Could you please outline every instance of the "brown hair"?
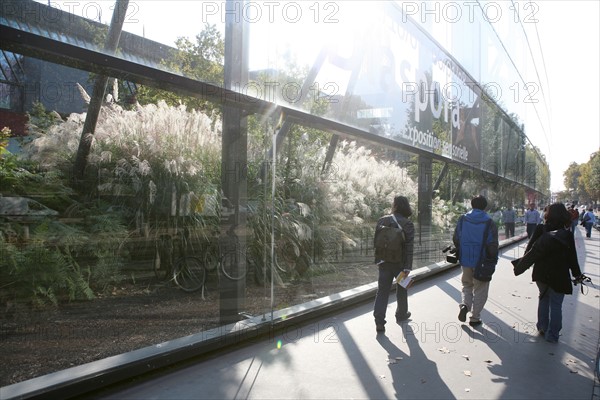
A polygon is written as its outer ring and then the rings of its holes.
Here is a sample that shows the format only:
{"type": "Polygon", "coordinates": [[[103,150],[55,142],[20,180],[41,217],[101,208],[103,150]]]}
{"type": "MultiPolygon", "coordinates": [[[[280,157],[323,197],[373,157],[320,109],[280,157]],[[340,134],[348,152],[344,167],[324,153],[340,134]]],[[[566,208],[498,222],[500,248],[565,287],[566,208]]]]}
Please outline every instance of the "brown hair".
{"type": "Polygon", "coordinates": [[[412,215],[412,211],[408,200],[409,199],[404,196],[396,196],[394,199],[392,207],[392,213],[397,213],[407,218],[411,215],[412,215]]]}

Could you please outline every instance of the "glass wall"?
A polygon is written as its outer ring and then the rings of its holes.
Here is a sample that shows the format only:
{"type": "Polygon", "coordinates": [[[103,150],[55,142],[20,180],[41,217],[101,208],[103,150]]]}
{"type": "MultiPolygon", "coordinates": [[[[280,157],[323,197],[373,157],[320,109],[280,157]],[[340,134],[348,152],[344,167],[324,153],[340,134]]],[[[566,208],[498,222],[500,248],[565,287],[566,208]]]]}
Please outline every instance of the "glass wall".
{"type": "MultiPolygon", "coordinates": [[[[528,144],[521,124],[475,82],[481,44],[445,51],[400,8],[389,2],[361,4],[353,2],[285,3],[143,2],[53,3],[18,0],[2,3],[2,49],[13,54],[7,61],[22,71],[24,104],[28,115],[27,137],[11,138],[11,153],[1,153],[0,246],[2,353],[6,361],[0,371],[1,386],[196,333],[214,337],[228,324],[255,316],[268,323],[274,312],[376,281],[372,244],[375,221],[389,211],[394,194],[408,196],[418,221],[419,158],[422,154],[433,159],[430,174],[443,177],[431,200],[432,219],[425,233],[418,224],[413,269],[443,260],[442,248],[449,244],[455,222],[473,193],[484,192],[495,209],[525,202],[525,188],[541,191],[546,164],[528,144]]],[[[11,133],[3,129],[2,150],[11,133]]]]}

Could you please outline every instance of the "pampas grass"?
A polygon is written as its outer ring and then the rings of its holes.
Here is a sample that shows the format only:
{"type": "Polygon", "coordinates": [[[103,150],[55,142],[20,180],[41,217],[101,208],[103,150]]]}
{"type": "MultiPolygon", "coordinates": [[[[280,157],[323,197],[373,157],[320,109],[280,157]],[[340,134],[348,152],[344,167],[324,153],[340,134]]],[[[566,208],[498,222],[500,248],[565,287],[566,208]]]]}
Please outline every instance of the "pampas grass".
{"type": "MultiPolygon", "coordinates": [[[[161,101],[157,104],[138,105],[132,110],[126,110],[115,104],[103,105],[98,121],[88,161],[88,167],[98,170],[97,188],[100,193],[118,195],[122,194],[124,186],[135,195],[156,186],[163,187],[169,182],[186,182],[191,189],[218,182],[221,141],[220,121],[215,122],[206,114],[193,110],[187,110],[185,106],[173,107],[161,101]]],[[[72,114],[66,121],[49,129],[47,133],[39,135],[25,150],[26,156],[39,163],[42,168],[49,169],[59,168],[66,169],[71,167],[76,154],[86,114],[72,114]]]]}
{"type": "MultiPolygon", "coordinates": [[[[168,182],[178,181],[188,183],[190,190],[198,190],[204,184],[218,185],[220,179],[221,121],[195,110],[187,110],[185,106],[172,107],[161,101],[157,104],[138,105],[132,110],[126,110],[114,104],[102,106],[87,165],[98,170],[97,188],[100,193],[118,195],[128,192],[134,195],[144,193],[150,203],[158,190],[162,190],[168,182]]],[[[319,170],[325,159],[326,148],[321,140],[300,140],[293,154],[294,179],[283,178],[278,169],[278,187],[283,191],[283,185],[295,185],[300,196],[310,192],[313,198],[323,202],[321,214],[336,220],[358,224],[362,221],[371,222],[388,211],[394,196],[400,194],[408,197],[415,207],[417,186],[406,170],[395,162],[381,159],[373,154],[372,150],[353,141],[341,141],[329,170],[323,175],[319,170]]],[[[26,150],[29,158],[40,163],[44,169],[69,168],[75,156],[86,114],[72,114],[66,121],[53,127],[30,143],[26,150]]],[[[288,163],[284,152],[279,162],[282,167],[288,163]]],[[[249,154],[249,159],[260,159],[262,154],[249,154]]],[[[298,134],[308,137],[301,127],[298,134]]],[[[259,145],[253,151],[262,151],[259,145]]]]}

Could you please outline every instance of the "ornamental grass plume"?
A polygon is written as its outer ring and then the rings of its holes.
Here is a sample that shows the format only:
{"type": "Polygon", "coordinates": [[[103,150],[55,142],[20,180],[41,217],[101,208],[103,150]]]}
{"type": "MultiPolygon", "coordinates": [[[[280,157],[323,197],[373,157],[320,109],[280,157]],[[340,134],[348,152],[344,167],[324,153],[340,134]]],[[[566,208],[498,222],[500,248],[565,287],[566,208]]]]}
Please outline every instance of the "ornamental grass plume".
{"type": "Polygon", "coordinates": [[[321,173],[321,167],[324,163],[327,147],[321,140],[299,141],[293,155],[298,158],[292,162],[283,155],[278,162],[278,186],[287,185],[287,191],[298,200],[322,209],[316,214],[339,221],[353,221],[355,225],[363,221],[372,221],[388,211],[394,196],[401,193],[409,198],[414,204],[417,194],[417,185],[408,175],[407,170],[394,162],[375,157],[371,150],[355,141],[340,141],[338,147],[328,171],[321,173]],[[286,171],[290,163],[293,170],[286,171]],[[285,171],[288,176],[284,176],[285,171]]]}
{"type": "Polygon", "coordinates": [[[340,218],[357,217],[370,221],[377,218],[383,214],[389,212],[389,207],[395,195],[401,194],[407,197],[414,204],[417,194],[417,184],[409,177],[406,169],[398,165],[397,162],[385,160],[375,157],[370,149],[350,141],[342,141],[334,157],[331,181],[329,192],[329,200],[332,204],[332,209],[343,211],[343,215],[339,215],[340,218]]]}
{"type": "MultiPolygon", "coordinates": [[[[125,191],[135,194],[154,186],[164,186],[170,182],[185,181],[191,189],[218,178],[218,168],[220,157],[221,138],[220,121],[215,122],[206,114],[193,110],[187,111],[185,106],[173,107],[160,100],[158,104],[138,105],[132,110],[126,110],[115,104],[102,106],[87,166],[98,170],[97,188],[103,194],[121,194],[125,191]]],[[[26,150],[26,155],[46,169],[58,168],[67,172],[74,160],[86,114],[71,114],[66,121],[51,128],[30,143],[26,150]]]]}
{"type": "MultiPolygon", "coordinates": [[[[191,190],[199,193],[204,185],[217,185],[220,179],[221,121],[215,121],[206,114],[181,106],[173,107],[160,100],[158,104],[138,105],[133,110],[126,110],[115,104],[109,104],[102,107],[87,164],[98,171],[97,187],[100,193],[108,195],[137,194],[143,193],[151,203],[155,194],[174,182],[185,182],[191,190]]],[[[312,200],[323,202],[321,216],[326,214],[340,221],[370,221],[387,212],[394,196],[400,193],[415,201],[418,188],[405,169],[394,162],[375,157],[371,150],[353,141],[341,141],[329,171],[324,175],[319,172],[325,158],[326,148],[320,140],[299,142],[300,148],[294,152],[294,181],[284,180],[278,175],[279,185],[297,185],[296,193],[312,195],[312,200]]],[[[76,153],[86,114],[73,114],[65,121],[52,127],[30,143],[26,150],[27,156],[47,169],[60,169],[68,173],[76,153]]],[[[288,160],[283,159],[279,165],[284,166],[288,160]]],[[[314,205],[306,199],[298,199],[314,205]]]]}

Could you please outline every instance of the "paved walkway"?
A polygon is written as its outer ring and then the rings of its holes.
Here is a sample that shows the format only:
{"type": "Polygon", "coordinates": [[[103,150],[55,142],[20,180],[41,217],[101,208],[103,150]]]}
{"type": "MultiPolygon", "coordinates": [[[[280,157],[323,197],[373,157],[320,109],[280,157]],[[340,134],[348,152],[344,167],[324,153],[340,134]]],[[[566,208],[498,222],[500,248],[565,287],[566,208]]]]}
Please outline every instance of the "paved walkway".
{"type": "MultiPolygon", "coordinates": [[[[593,368],[599,342],[600,295],[600,244],[598,231],[591,240],[582,236],[583,230],[577,230],[576,239],[581,266],[596,286],[586,286],[584,295],[577,286],[574,296],[566,296],[563,306],[563,329],[559,344],[551,344],[536,335],[537,287],[531,281],[530,272],[514,278],[510,260],[522,254],[526,242],[504,248],[490,290],[490,296],[482,317],[484,324],[476,330],[457,320],[460,297],[460,270],[455,268],[420,281],[410,289],[409,304],[413,320],[399,325],[388,323],[385,335],[376,335],[372,314],[372,302],[363,303],[336,314],[325,316],[309,324],[294,326],[272,336],[213,356],[175,370],[131,383],[93,397],[105,399],[413,399],[600,399],[593,368]]],[[[395,305],[391,295],[388,315],[393,316],[395,305]]]]}

